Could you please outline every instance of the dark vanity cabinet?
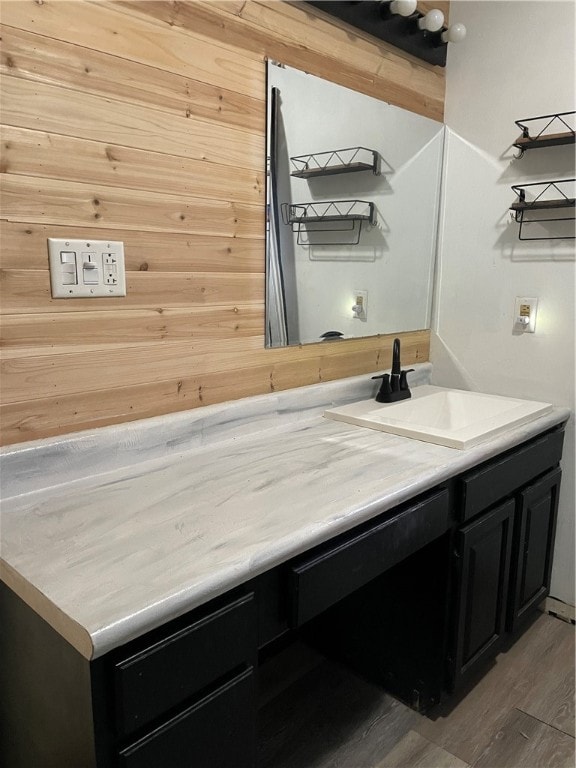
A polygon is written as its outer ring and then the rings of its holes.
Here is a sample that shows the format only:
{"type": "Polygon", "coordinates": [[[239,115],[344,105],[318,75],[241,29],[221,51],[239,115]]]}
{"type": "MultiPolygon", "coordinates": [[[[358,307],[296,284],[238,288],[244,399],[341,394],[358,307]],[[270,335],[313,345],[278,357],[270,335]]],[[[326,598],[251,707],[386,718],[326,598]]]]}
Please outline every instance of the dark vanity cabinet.
{"type": "Polygon", "coordinates": [[[356,592],[379,576],[442,535],[449,529],[451,522],[448,489],[442,488],[417,500],[404,505],[357,529],[321,546],[290,566],[290,600],[293,626],[299,627],[356,592]]]}
{"type": "Polygon", "coordinates": [[[524,489],[518,496],[514,550],[515,554],[514,567],[511,577],[509,607],[507,619],[507,628],[513,633],[531,612],[549,593],[561,476],[561,471],[558,467],[524,489]]]}
{"type": "Polygon", "coordinates": [[[124,768],[152,768],[190,765],[199,768],[224,768],[233,764],[236,768],[252,768],[254,760],[255,728],[255,671],[257,642],[254,593],[250,592],[235,599],[214,607],[206,614],[198,613],[181,628],[139,647],[132,653],[113,660],[106,671],[113,680],[117,743],[118,765],[124,768]]]}
{"type": "Polygon", "coordinates": [[[492,658],[501,647],[506,630],[505,625],[512,546],[512,536],[514,521],[514,501],[510,500],[496,507],[457,532],[454,552],[455,564],[455,584],[457,591],[457,599],[455,603],[455,649],[453,686],[457,686],[481,665],[488,658],[492,658]]]}
{"type": "Polygon", "coordinates": [[[5,586],[1,583],[0,719],[3,723],[0,750],[7,768],[51,767],[106,768],[256,768],[258,665],[295,639],[305,640],[422,712],[430,711],[446,693],[467,681],[524,628],[549,589],[559,489],[563,430],[557,427],[335,537],[275,567],[219,597],[89,662],[5,586]]]}
{"type": "Polygon", "coordinates": [[[86,660],[10,590],[0,583],[0,690],[0,752],[5,768],[168,768],[254,768],[256,737],[257,612],[254,591],[240,588],[94,660],[86,660]]]}
{"type": "Polygon", "coordinates": [[[456,482],[459,519],[464,523],[455,531],[454,550],[453,635],[449,666],[450,688],[456,688],[476,674],[486,660],[493,658],[533,614],[534,610],[549,592],[561,473],[558,467],[562,452],[563,430],[555,430],[501,456],[464,475],[456,482]]]}
{"type": "Polygon", "coordinates": [[[321,652],[389,691],[418,711],[426,712],[440,701],[444,687],[444,666],[449,600],[449,555],[453,515],[450,490],[445,486],[424,495],[358,530],[319,547],[294,563],[290,575],[292,619],[304,640],[321,652]]]}

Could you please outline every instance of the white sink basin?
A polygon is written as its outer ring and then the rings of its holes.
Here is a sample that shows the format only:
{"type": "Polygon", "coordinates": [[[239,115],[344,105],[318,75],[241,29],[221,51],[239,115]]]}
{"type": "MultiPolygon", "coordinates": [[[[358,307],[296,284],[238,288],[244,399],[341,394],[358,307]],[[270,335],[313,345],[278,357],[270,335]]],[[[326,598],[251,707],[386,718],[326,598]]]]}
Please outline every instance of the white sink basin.
{"type": "Polygon", "coordinates": [[[324,415],[328,418],[459,449],[465,449],[503,433],[510,428],[526,423],[551,411],[551,404],[426,385],[414,388],[410,399],[390,404],[380,404],[372,399],[325,411],[324,415]]]}

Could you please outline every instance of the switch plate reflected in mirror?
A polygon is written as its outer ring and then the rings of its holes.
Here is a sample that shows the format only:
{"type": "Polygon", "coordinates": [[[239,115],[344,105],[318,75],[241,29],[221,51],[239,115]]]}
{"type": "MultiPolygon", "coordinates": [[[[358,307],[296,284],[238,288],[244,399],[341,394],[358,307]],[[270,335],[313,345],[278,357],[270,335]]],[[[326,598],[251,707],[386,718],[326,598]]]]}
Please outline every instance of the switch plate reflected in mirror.
{"type": "Polygon", "coordinates": [[[339,332],[346,338],[429,329],[430,321],[444,142],[444,124],[284,65],[268,62],[266,293],[266,346],[273,347],[322,341],[327,332],[339,332]],[[370,290],[370,314],[360,323],[351,308],[355,305],[358,285],[370,290]]]}

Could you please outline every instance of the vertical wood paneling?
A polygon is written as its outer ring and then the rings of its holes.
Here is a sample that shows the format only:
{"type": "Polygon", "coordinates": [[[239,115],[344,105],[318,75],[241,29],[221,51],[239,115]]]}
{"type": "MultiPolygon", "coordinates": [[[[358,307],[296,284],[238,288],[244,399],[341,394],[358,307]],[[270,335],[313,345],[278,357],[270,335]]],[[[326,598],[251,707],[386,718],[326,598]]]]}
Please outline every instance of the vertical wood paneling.
{"type": "MultiPolygon", "coordinates": [[[[274,1],[218,2],[160,0],[117,2],[7,0],[2,5],[2,188],[0,280],[3,354],[0,410],[3,444],[34,439],[378,370],[390,364],[392,336],[275,350],[264,350],[264,218],[265,60],[268,56],[437,119],[443,115],[444,72],[328,21],[310,8],[274,1]],[[50,298],[46,237],[82,237],[125,241],[128,294],[125,298],[59,301],[50,298]]],[[[403,357],[406,364],[428,360],[429,332],[403,334],[403,357]]]]}

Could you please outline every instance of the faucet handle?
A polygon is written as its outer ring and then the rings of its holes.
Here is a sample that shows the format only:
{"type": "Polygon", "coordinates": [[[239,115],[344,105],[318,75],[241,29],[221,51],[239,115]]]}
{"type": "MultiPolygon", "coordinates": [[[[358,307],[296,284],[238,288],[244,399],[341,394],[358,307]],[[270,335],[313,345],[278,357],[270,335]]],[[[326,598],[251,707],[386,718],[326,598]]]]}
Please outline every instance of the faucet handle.
{"type": "Polygon", "coordinates": [[[398,374],[392,373],[393,374],[385,373],[371,377],[373,380],[378,379],[382,379],[382,383],[375,399],[380,403],[390,403],[405,399],[412,397],[407,382],[407,374],[415,369],[409,369],[398,374]]]}
{"type": "Polygon", "coordinates": [[[389,398],[392,392],[390,380],[390,374],[386,373],[371,377],[373,379],[382,379],[382,383],[380,387],[379,391],[376,397],[376,402],[388,402],[389,400],[384,398],[389,398]]]}
{"type": "Polygon", "coordinates": [[[409,392],[409,389],[407,381],[407,374],[414,371],[414,369],[409,369],[405,370],[402,370],[400,374],[399,389],[402,390],[408,390],[409,392]]]}

